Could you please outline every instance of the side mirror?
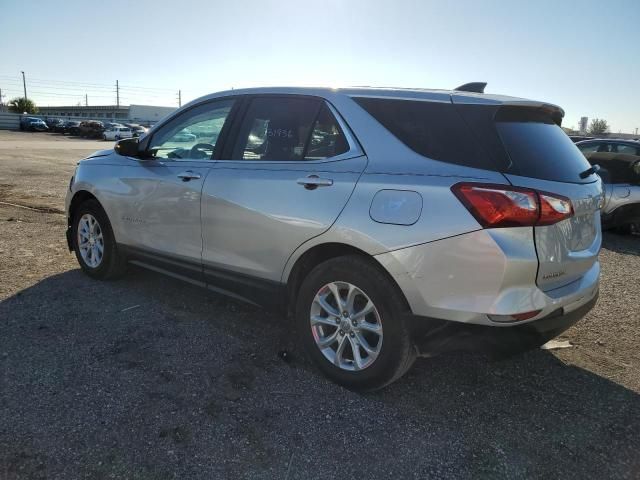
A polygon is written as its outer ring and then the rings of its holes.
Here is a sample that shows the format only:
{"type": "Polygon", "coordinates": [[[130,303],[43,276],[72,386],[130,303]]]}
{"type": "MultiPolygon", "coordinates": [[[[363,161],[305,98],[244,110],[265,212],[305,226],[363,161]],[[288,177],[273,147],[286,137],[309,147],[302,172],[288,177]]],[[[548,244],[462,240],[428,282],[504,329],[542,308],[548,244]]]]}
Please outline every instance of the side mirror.
{"type": "Polygon", "coordinates": [[[138,157],[140,152],[138,141],[138,138],[129,138],[120,140],[115,144],[114,151],[118,154],[124,156],[134,157],[138,157]]]}

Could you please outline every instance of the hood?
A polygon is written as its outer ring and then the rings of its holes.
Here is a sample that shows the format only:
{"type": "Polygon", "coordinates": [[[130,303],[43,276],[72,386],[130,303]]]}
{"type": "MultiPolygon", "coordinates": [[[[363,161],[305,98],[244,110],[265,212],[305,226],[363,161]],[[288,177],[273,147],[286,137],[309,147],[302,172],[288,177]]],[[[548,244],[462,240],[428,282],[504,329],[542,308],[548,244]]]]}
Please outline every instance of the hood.
{"type": "Polygon", "coordinates": [[[113,149],[107,149],[103,150],[100,150],[93,153],[86,157],[84,160],[88,160],[94,158],[102,157],[110,155],[115,152],[114,151],[113,149]]]}

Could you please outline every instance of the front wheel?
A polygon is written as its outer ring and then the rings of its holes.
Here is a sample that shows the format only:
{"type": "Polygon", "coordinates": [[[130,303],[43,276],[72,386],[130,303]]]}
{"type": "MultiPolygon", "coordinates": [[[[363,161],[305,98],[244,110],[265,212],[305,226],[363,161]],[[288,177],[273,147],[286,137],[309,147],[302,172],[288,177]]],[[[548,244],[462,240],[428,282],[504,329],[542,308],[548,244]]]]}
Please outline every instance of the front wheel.
{"type": "Polygon", "coordinates": [[[379,389],[399,378],[409,369],[415,359],[415,350],[409,330],[404,299],[384,273],[371,260],[355,255],[349,255],[329,260],[315,267],[303,282],[298,293],[295,313],[296,329],[307,354],[318,369],[333,381],[348,388],[364,391],[379,389]]]}
{"type": "Polygon", "coordinates": [[[99,203],[95,200],[87,200],[78,207],[73,215],[72,234],[72,244],[77,259],[83,271],[92,277],[99,279],[109,279],[119,277],[126,269],[126,260],[117,247],[111,226],[107,216],[99,203]]]}

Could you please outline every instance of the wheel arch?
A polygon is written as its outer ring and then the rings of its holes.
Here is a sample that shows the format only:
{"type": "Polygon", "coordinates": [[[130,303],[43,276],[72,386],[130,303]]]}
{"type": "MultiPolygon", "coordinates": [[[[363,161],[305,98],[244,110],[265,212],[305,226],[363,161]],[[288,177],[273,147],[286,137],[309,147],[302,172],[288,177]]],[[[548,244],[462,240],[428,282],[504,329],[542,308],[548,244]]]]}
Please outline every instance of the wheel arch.
{"type": "Polygon", "coordinates": [[[69,204],[68,212],[67,217],[67,243],[70,252],[73,248],[72,247],[71,237],[72,225],[74,213],[79,206],[88,200],[95,200],[100,206],[104,211],[104,208],[102,204],[95,195],[90,192],[86,190],[79,190],[75,192],[69,204]]]}
{"type": "Polygon", "coordinates": [[[317,265],[333,258],[348,255],[357,255],[367,260],[384,274],[403,301],[406,312],[410,311],[409,303],[403,291],[393,277],[382,264],[375,259],[375,257],[351,245],[335,242],[332,242],[315,245],[307,250],[296,260],[285,279],[286,285],[286,302],[288,311],[292,313],[296,296],[302,283],[306,277],[317,265]]]}

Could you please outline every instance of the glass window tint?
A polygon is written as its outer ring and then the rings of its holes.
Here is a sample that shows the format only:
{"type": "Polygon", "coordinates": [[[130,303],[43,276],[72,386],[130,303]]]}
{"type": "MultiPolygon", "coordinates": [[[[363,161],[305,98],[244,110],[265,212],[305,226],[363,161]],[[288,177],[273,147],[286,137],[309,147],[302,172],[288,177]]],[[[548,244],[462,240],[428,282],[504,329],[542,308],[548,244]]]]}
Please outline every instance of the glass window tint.
{"type": "Polygon", "coordinates": [[[544,123],[533,121],[498,121],[496,125],[501,139],[514,167],[512,173],[522,176],[554,181],[580,183],[593,181],[593,174],[585,179],[580,179],[580,173],[591,167],[585,157],[559,126],[551,121],[544,123]]]}
{"type": "Polygon", "coordinates": [[[211,159],[219,136],[235,100],[230,99],[207,103],[188,110],[172,120],[153,135],[148,149],[155,158],[160,158],[176,160],[195,159],[211,159]]]}
{"type": "Polygon", "coordinates": [[[579,150],[583,153],[585,154],[587,153],[591,153],[599,151],[600,145],[599,143],[589,143],[591,144],[579,145],[578,146],[579,150]]]}
{"type": "Polygon", "coordinates": [[[396,137],[414,151],[422,155],[436,160],[478,168],[496,170],[496,164],[487,154],[474,135],[467,126],[453,105],[449,103],[357,97],[353,99],[396,137]]]}
{"type": "Polygon", "coordinates": [[[591,167],[586,158],[556,122],[551,116],[552,112],[534,107],[514,106],[459,105],[458,109],[493,157],[499,160],[502,166],[499,171],[510,174],[552,181],[578,183],[586,183],[594,181],[595,176],[591,175],[585,179],[580,179],[580,173],[591,167]]]}
{"type": "Polygon", "coordinates": [[[232,157],[236,159],[253,160],[288,161],[298,161],[303,159],[306,145],[321,105],[320,100],[309,98],[276,96],[257,98],[252,99],[242,122],[232,157]]]}
{"type": "Polygon", "coordinates": [[[638,148],[634,146],[630,145],[622,144],[618,144],[617,143],[616,148],[617,153],[627,154],[634,155],[638,155],[638,148]]]}
{"type": "Polygon", "coordinates": [[[316,120],[306,149],[305,160],[318,160],[333,157],[345,153],[349,150],[349,145],[336,119],[326,104],[324,104],[316,120]]]}

